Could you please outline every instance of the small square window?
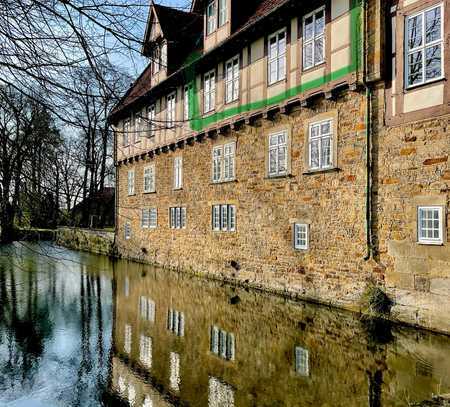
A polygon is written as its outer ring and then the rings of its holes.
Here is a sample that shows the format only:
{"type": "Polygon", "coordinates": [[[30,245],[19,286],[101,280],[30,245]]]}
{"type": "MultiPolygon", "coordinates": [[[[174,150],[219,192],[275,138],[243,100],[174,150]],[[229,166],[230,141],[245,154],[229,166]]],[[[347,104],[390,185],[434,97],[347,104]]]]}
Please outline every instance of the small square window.
{"type": "Polygon", "coordinates": [[[309,228],[307,224],[295,223],[294,226],[293,234],[293,238],[294,248],[298,250],[307,250],[309,247],[309,228]]]}
{"type": "Polygon", "coordinates": [[[417,226],[418,242],[424,244],[443,244],[443,208],[439,206],[425,206],[421,207],[418,207],[417,226]]]}

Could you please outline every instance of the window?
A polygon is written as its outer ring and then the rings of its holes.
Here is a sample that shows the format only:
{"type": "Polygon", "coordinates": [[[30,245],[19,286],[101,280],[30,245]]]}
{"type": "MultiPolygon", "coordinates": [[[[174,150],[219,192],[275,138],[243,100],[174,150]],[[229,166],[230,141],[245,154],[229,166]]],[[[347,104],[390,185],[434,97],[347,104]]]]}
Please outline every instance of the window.
{"type": "Polygon", "coordinates": [[[184,120],[186,121],[190,120],[191,116],[190,105],[190,99],[193,91],[193,87],[192,84],[191,84],[184,86],[184,104],[183,102],[184,108],[184,120]]]}
{"type": "Polygon", "coordinates": [[[131,353],[132,332],[132,330],[131,325],[127,324],[125,325],[124,336],[124,349],[125,353],[131,353]]]}
{"type": "Polygon", "coordinates": [[[236,225],[236,210],[234,205],[212,205],[212,229],[215,231],[235,231],[236,225]]]}
{"type": "Polygon", "coordinates": [[[145,116],[144,115],[144,111],[140,111],[142,112],[137,113],[135,117],[135,123],[136,121],[135,128],[135,135],[134,142],[136,143],[141,141],[141,137],[143,137],[144,127],[145,122],[144,120],[145,116]]]}
{"type": "Polygon", "coordinates": [[[207,113],[215,109],[216,86],[215,79],[215,71],[212,71],[204,75],[204,113],[207,113]]]}
{"type": "Polygon", "coordinates": [[[147,395],[144,400],[143,405],[142,407],[153,407],[153,401],[150,396],[147,395]]]}
{"type": "Polygon", "coordinates": [[[167,96],[167,102],[166,119],[167,123],[166,123],[168,128],[173,128],[175,123],[176,113],[176,94],[175,92],[167,96]]]}
{"type": "Polygon", "coordinates": [[[182,157],[178,156],[174,158],[174,189],[181,189],[182,187],[182,157]]]}
{"type": "Polygon", "coordinates": [[[283,30],[269,37],[268,44],[268,71],[269,85],[286,78],[286,31],[284,28],[283,30]]]}
{"type": "Polygon", "coordinates": [[[153,105],[149,106],[148,109],[148,125],[149,137],[154,137],[155,135],[155,129],[156,109],[154,103],[153,105]]]}
{"type": "Polygon", "coordinates": [[[124,234],[125,240],[129,240],[131,237],[131,228],[130,223],[126,222],[124,226],[124,234]]]}
{"type": "Polygon", "coordinates": [[[295,347],[295,369],[296,373],[302,376],[309,376],[309,351],[299,346],[295,347]]]}
{"type": "Polygon", "coordinates": [[[422,207],[418,207],[418,242],[424,244],[443,244],[443,230],[444,226],[443,221],[443,207],[437,206],[424,206],[422,207]]]}
{"type": "Polygon", "coordinates": [[[144,183],[144,193],[150,193],[155,192],[155,166],[153,163],[152,165],[145,167],[144,168],[144,175],[143,179],[144,183]]]}
{"type": "Polygon", "coordinates": [[[124,121],[123,132],[123,146],[128,146],[129,144],[129,140],[130,124],[130,120],[126,120],[124,121]]]}
{"type": "Polygon", "coordinates": [[[230,181],[235,179],[235,142],[231,142],[224,145],[213,147],[212,168],[212,182],[221,182],[230,181]]]}
{"type": "Polygon", "coordinates": [[[171,309],[169,309],[168,314],[167,329],[171,331],[173,333],[178,336],[184,336],[184,313],[171,309]]]}
{"type": "Polygon", "coordinates": [[[139,305],[141,318],[148,321],[153,322],[155,321],[155,302],[152,300],[144,296],[141,296],[140,299],[139,305]]]}
{"type": "Polygon", "coordinates": [[[443,31],[442,4],[425,10],[419,13],[406,18],[406,34],[407,44],[405,44],[406,56],[405,67],[405,79],[407,87],[429,82],[443,77],[443,60],[442,56],[443,50],[443,31]]]}
{"type": "Polygon", "coordinates": [[[129,277],[127,277],[129,276],[125,277],[124,286],[124,294],[127,298],[129,295],[129,290],[130,286],[129,281],[129,277]]]}
{"type": "Polygon", "coordinates": [[[180,356],[178,353],[174,352],[170,352],[170,375],[169,380],[170,388],[175,391],[179,391],[180,383],[181,382],[180,375],[180,356]]]}
{"type": "Polygon", "coordinates": [[[333,167],[332,135],[332,129],[333,121],[329,119],[319,122],[310,124],[309,129],[309,145],[308,149],[309,159],[309,169],[314,170],[325,169],[333,167]]]}
{"type": "Polygon", "coordinates": [[[218,0],[219,4],[218,8],[219,18],[219,27],[223,26],[227,21],[228,20],[227,15],[227,0],[218,0]]]}
{"type": "Polygon", "coordinates": [[[210,376],[209,380],[208,397],[208,407],[234,407],[234,391],[233,387],[228,384],[221,382],[218,378],[210,376]]]}
{"type": "Polygon", "coordinates": [[[174,207],[170,208],[170,227],[173,229],[182,229],[186,227],[186,208],[182,207],[174,207]]]}
{"type": "Polygon", "coordinates": [[[129,170],[128,173],[128,195],[133,195],[135,194],[135,190],[134,185],[135,174],[134,170],[129,170]]]}
{"type": "Polygon", "coordinates": [[[324,52],[325,48],[325,8],[323,7],[303,17],[303,69],[307,69],[323,63],[325,60],[325,56],[324,52]]]}
{"type": "Polygon", "coordinates": [[[268,176],[279,176],[287,174],[287,132],[284,131],[279,133],[273,134],[269,136],[269,146],[268,169],[268,176]]]}
{"type": "Polygon", "coordinates": [[[154,49],[152,55],[153,61],[153,74],[155,74],[159,72],[160,68],[160,47],[158,44],[154,49]]]}
{"type": "Polygon", "coordinates": [[[239,60],[239,56],[237,56],[232,59],[226,62],[225,67],[225,102],[228,103],[239,99],[239,77],[240,73],[239,60]]]}
{"type": "Polygon", "coordinates": [[[294,248],[298,250],[307,250],[309,246],[309,229],[307,224],[295,223],[294,225],[293,236],[293,240],[294,248]]]}
{"type": "Polygon", "coordinates": [[[140,339],[140,360],[146,368],[151,368],[152,364],[152,338],[141,334],[140,339]]]}
{"type": "Polygon", "coordinates": [[[217,26],[217,18],[216,5],[216,1],[214,1],[216,0],[210,1],[207,7],[207,35],[208,35],[212,33],[216,30],[217,26]]]}
{"type": "Polygon", "coordinates": [[[155,208],[143,208],[142,211],[141,227],[145,229],[149,228],[153,229],[157,227],[157,209],[155,208]]]}
{"type": "Polygon", "coordinates": [[[210,351],[214,354],[223,358],[227,360],[235,360],[235,342],[234,335],[225,331],[221,329],[216,326],[212,326],[211,328],[210,347],[210,351]]]}
{"type": "Polygon", "coordinates": [[[134,406],[136,401],[136,391],[134,386],[130,383],[128,385],[128,403],[130,406],[134,406]]]}

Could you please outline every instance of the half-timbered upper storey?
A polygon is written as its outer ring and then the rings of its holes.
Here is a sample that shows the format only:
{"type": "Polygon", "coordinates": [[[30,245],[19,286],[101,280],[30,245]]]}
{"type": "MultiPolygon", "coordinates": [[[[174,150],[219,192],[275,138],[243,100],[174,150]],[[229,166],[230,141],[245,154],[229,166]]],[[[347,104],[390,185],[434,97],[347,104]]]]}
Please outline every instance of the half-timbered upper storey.
{"type": "Polygon", "coordinates": [[[409,120],[421,115],[441,114],[449,109],[449,87],[445,80],[449,67],[448,45],[449,37],[449,0],[399,0],[403,4],[391,4],[392,19],[382,17],[384,5],[380,0],[327,0],[309,3],[292,0],[195,0],[189,13],[152,4],[142,51],[149,59],[149,65],[109,116],[116,129],[118,161],[144,154],[237,122],[258,114],[266,115],[273,109],[287,110],[294,103],[307,106],[310,99],[319,96],[330,98],[341,87],[356,88],[359,83],[378,80],[390,69],[393,74],[386,75],[387,101],[386,120],[409,120]],[[389,34],[392,29],[392,44],[385,46],[383,32],[389,34]]]}

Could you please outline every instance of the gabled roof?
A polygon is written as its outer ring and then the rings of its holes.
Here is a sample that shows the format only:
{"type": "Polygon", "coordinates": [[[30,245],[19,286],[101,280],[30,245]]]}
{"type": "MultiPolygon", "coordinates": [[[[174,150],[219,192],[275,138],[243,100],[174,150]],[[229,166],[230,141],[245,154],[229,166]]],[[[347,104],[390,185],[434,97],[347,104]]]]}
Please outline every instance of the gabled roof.
{"type": "MultiPolygon", "coordinates": [[[[250,6],[250,12],[240,23],[231,36],[216,48],[209,51],[197,60],[197,64],[213,53],[219,52],[231,42],[241,41],[246,38],[246,32],[250,32],[251,27],[256,27],[256,24],[287,4],[295,4],[294,0],[244,0],[254,4],[245,3],[250,6]]],[[[188,13],[178,10],[173,14],[178,16],[173,18],[171,13],[175,10],[165,6],[153,5],[159,8],[158,18],[162,16],[161,28],[163,29],[165,36],[167,31],[174,35],[173,41],[180,41],[180,50],[186,51],[186,56],[197,50],[194,46],[189,49],[184,44],[186,36],[183,34],[183,30],[174,22],[174,18],[180,18],[180,20],[186,17],[180,17],[180,14],[193,16],[197,16],[196,24],[191,23],[191,27],[196,27],[201,32],[197,33],[202,36],[203,19],[199,19],[199,14],[192,12],[188,13]],[[179,29],[169,29],[176,26],[179,29]],[[163,25],[166,27],[164,30],[163,25]]],[[[114,108],[110,114],[110,120],[114,116],[116,117],[121,111],[133,105],[137,100],[148,95],[152,88],[151,79],[151,70],[149,65],[138,79],[134,83],[121,100],[114,108]]],[[[185,68],[181,63],[177,70],[169,74],[167,79],[156,86],[159,88],[164,85],[164,82],[172,79],[185,68]]],[[[196,7],[202,7],[205,2],[201,0],[194,0],[191,10],[195,10],[196,7]]],[[[235,0],[235,4],[239,4],[242,0],[235,0]]]]}

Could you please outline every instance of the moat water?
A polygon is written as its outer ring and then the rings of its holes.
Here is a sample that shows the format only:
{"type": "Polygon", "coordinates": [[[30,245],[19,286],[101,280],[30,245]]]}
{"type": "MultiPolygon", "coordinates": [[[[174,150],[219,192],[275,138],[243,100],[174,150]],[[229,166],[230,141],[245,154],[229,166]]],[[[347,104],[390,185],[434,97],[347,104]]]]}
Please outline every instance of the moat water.
{"type": "Polygon", "coordinates": [[[450,337],[395,325],[361,320],[358,315],[309,304],[296,302],[126,261],[112,262],[106,257],[71,251],[49,244],[17,243],[0,249],[0,406],[17,407],[88,406],[116,406],[127,405],[150,407],[178,405],[183,406],[311,406],[315,407],[358,406],[380,407],[405,406],[431,399],[434,394],[450,393],[450,337]]]}

